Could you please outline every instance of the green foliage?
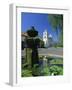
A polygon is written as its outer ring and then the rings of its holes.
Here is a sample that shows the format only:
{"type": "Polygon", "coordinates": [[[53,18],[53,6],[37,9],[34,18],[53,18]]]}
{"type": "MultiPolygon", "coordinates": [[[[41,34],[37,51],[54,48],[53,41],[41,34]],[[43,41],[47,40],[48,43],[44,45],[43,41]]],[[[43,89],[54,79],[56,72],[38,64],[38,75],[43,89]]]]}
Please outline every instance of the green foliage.
{"type": "Polygon", "coordinates": [[[52,67],[51,65],[50,70],[51,75],[53,73],[55,75],[63,75],[63,68],[55,65],[53,66],[52,67]]]}
{"type": "Polygon", "coordinates": [[[40,40],[40,48],[44,48],[44,41],[40,40]]]}
{"type": "Polygon", "coordinates": [[[52,15],[54,14],[49,14],[48,17],[49,21],[53,28],[53,30],[55,30],[57,34],[59,40],[62,45],[63,45],[63,15],[58,15],[56,14],[52,15]],[[60,29],[60,32],[57,31],[60,29]]]}
{"type": "Polygon", "coordinates": [[[32,69],[32,75],[35,76],[40,76],[40,68],[38,64],[34,64],[33,68],[32,69]]]}
{"type": "Polygon", "coordinates": [[[54,59],[50,61],[50,64],[63,64],[63,59],[60,59],[56,58],[58,59],[54,59]]]}
{"type": "Polygon", "coordinates": [[[51,24],[54,29],[61,28],[59,29],[63,30],[63,15],[58,15],[56,14],[52,15],[54,14],[50,14],[49,13],[48,18],[51,24]]]}
{"type": "Polygon", "coordinates": [[[44,42],[38,38],[28,38],[26,41],[28,48],[33,48],[37,47],[41,48],[44,47],[44,42]]]}
{"type": "Polygon", "coordinates": [[[50,75],[49,68],[50,67],[45,67],[41,70],[40,74],[41,72],[41,75],[45,76],[49,76],[50,75]]]}
{"type": "Polygon", "coordinates": [[[23,68],[28,67],[28,63],[24,63],[26,64],[22,64],[22,69],[25,69],[23,68]]]}
{"type": "MultiPolygon", "coordinates": [[[[30,61],[30,58],[31,58],[31,54],[30,54],[30,57],[28,56],[27,60],[28,59],[27,62],[24,63],[22,63],[22,73],[21,74],[22,77],[29,77],[29,76],[49,76],[52,75],[52,72],[54,75],[63,75],[63,66],[60,66],[60,64],[63,65],[63,58],[55,58],[55,57],[51,57],[51,56],[46,57],[48,61],[47,62],[46,64],[43,64],[43,58],[45,57],[42,55],[39,57],[39,61],[40,63],[38,63],[36,57],[37,55],[33,57],[33,60],[30,61]],[[31,68],[28,68],[29,67],[29,65],[32,65],[32,67],[31,68]],[[29,64],[28,61],[29,61],[29,64]],[[30,63],[30,62],[32,62],[30,63]],[[33,63],[31,64],[31,63],[33,63]],[[40,60],[41,60],[41,61],[40,60]]],[[[30,53],[31,48],[30,49],[28,49],[27,53],[30,53]]]]}
{"type": "Polygon", "coordinates": [[[36,37],[38,34],[38,30],[37,32],[33,26],[32,25],[31,29],[28,30],[27,33],[30,37],[36,37]]]}
{"type": "Polygon", "coordinates": [[[43,48],[44,46],[44,41],[39,38],[36,38],[35,41],[35,45],[40,48],[43,48]]]}
{"type": "Polygon", "coordinates": [[[27,33],[30,39],[27,39],[27,46],[32,49],[31,58],[31,65],[33,68],[33,65],[39,63],[39,59],[38,54],[37,46],[39,43],[40,42],[39,39],[35,39],[34,36],[35,38],[38,34],[38,30],[37,32],[33,26],[32,25],[31,29],[28,30],[27,33]]]}
{"type": "Polygon", "coordinates": [[[35,45],[39,47],[40,47],[40,40],[41,39],[37,38],[35,40],[35,45]]]}
{"type": "Polygon", "coordinates": [[[32,76],[32,71],[27,69],[23,69],[25,70],[22,70],[21,76],[24,77],[28,77],[32,76]]]}

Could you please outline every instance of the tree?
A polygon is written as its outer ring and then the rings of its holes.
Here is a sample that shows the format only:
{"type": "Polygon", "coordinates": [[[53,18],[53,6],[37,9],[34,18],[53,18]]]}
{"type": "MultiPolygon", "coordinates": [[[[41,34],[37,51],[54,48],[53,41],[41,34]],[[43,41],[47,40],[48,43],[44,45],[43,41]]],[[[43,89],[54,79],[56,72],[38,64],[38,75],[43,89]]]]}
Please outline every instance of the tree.
{"type": "Polygon", "coordinates": [[[39,48],[44,48],[44,41],[39,38],[36,38],[35,41],[36,46],[39,48]]]}
{"type": "Polygon", "coordinates": [[[30,28],[27,32],[30,37],[36,37],[38,35],[38,31],[35,30],[34,26],[32,26],[31,29],[30,28]]]}
{"type": "Polygon", "coordinates": [[[55,14],[49,14],[48,17],[49,21],[53,28],[55,30],[58,37],[58,38],[63,45],[63,15],[55,14]],[[58,32],[58,30],[59,30],[59,31],[58,32]]]}
{"type": "Polygon", "coordinates": [[[36,41],[34,37],[36,37],[38,34],[38,30],[37,32],[33,26],[32,25],[31,29],[28,30],[27,33],[30,38],[31,39],[27,39],[28,43],[27,41],[28,47],[32,49],[32,53],[31,57],[32,61],[32,66],[33,68],[34,64],[38,64],[39,62],[38,52],[37,48],[37,44],[35,44],[39,41],[36,41]]]}

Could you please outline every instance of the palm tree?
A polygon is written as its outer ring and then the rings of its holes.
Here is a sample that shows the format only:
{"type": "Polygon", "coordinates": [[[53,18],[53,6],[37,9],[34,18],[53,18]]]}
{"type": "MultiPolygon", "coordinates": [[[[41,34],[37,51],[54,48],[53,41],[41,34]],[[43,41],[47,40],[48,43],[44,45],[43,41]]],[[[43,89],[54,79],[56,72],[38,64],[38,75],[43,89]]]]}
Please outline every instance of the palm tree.
{"type": "Polygon", "coordinates": [[[49,14],[48,17],[49,21],[53,28],[54,31],[55,29],[57,36],[58,40],[60,40],[60,41],[63,45],[63,15],[55,14],[49,14]],[[59,30],[59,31],[58,32],[58,30],[59,30]]]}

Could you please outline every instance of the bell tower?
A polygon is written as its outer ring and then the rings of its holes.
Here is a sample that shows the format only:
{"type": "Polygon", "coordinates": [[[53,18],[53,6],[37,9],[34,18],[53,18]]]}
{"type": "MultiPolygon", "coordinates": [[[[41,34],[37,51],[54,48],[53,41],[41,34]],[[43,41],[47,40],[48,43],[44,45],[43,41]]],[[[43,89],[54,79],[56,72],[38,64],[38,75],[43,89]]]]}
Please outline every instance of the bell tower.
{"type": "Polygon", "coordinates": [[[45,48],[46,47],[48,47],[48,33],[46,29],[43,33],[43,39],[45,48]]]}

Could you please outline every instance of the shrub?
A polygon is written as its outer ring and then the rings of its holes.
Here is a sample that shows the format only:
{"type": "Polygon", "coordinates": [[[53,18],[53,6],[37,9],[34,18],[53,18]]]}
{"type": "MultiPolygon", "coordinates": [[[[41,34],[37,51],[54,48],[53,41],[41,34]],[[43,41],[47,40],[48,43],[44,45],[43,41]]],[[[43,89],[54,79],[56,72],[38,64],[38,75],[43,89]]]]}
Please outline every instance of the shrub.
{"type": "Polygon", "coordinates": [[[48,67],[44,67],[41,71],[41,75],[45,76],[49,76],[50,75],[49,68],[48,67]]]}
{"type": "Polygon", "coordinates": [[[32,71],[30,70],[25,69],[23,70],[22,71],[21,76],[24,77],[28,77],[32,76],[32,71]]]}
{"type": "Polygon", "coordinates": [[[52,74],[56,75],[63,75],[63,68],[55,65],[53,66],[51,66],[50,69],[50,74],[54,73],[52,74]]]}
{"type": "Polygon", "coordinates": [[[40,68],[38,64],[34,64],[33,68],[32,69],[32,75],[35,76],[40,76],[40,68]]]}
{"type": "Polygon", "coordinates": [[[27,33],[30,37],[36,37],[38,35],[38,31],[35,30],[34,26],[32,26],[31,29],[28,30],[27,33]]]}

